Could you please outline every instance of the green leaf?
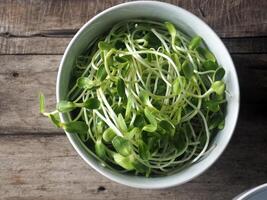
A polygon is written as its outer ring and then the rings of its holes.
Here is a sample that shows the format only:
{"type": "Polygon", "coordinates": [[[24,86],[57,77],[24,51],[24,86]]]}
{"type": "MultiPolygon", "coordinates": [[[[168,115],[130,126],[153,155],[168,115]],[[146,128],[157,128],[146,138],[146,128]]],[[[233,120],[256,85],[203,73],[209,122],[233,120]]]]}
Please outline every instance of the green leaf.
{"type": "Polygon", "coordinates": [[[125,85],[124,81],[120,78],[119,80],[118,78],[117,86],[117,90],[120,97],[125,98],[126,98],[125,89],[125,85]]]}
{"type": "Polygon", "coordinates": [[[143,115],[138,114],[136,117],[135,121],[134,122],[134,126],[137,127],[141,128],[146,124],[145,119],[143,115]]]}
{"type": "Polygon", "coordinates": [[[135,126],[132,130],[126,133],[125,132],[125,137],[130,140],[131,140],[135,137],[139,137],[142,131],[140,131],[142,130],[136,127],[135,126]]]}
{"type": "Polygon", "coordinates": [[[149,100],[149,96],[148,92],[142,89],[139,94],[139,97],[143,104],[147,106],[152,106],[151,102],[149,100]]]}
{"type": "Polygon", "coordinates": [[[154,116],[148,107],[145,107],[144,112],[145,116],[151,124],[157,124],[157,122],[154,116]]]}
{"type": "Polygon", "coordinates": [[[88,109],[98,109],[100,105],[100,101],[96,98],[89,98],[88,100],[83,103],[83,106],[88,109]]]}
{"type": "Polygon", "coordinates": [[[117,62],[122,63],[127,63],[128,61],[128,59],[124,57],[119,56],[115,56],[114,58],[117,62]]]}
{"type": "Polygon", "coordinates": [[[149,132],[153,132],[157,130],[157,122],[155,118],[148,108],[147,106],[144,110],[144,112],[145,116],[150,123],[150,124],[144,126],[142,130],[149,132]]]}
{"type": "Polygon", "coordinates": [[[195,36],[195,38],[194,36],[190,42],[189,47],[190,50],[193,50],[200,46],[201,42],[202,42],[202,38],[199,36],[195,36]]]}
{"type": "MultiPolygon", "coordinates": [[[[149,33],[145,35],[144,39],[147,40],[148,44],[148,47],[151,48],[158,49],[161,45],[161,41],[151,32],[149,32],[149,33]]],[[[143,53],[142,55],[144,55],[143,53]]]]}
{"type": "Polygon", "coordinates": [[[116,135],[116,133],[110,128],[108,128],[104,131],[103,136],[103,140],[108,143],[111,142],[116,135]]]}
{"type": "Polygon", "coordinates": [[[90,90],[91,89],[99,86],[100,84],[101,83],[97,81],[93,81],[86,77],[79,77],[81,78],[77,79],[77,86],[82,89],[86,89],[90,90]]]}
{"type": "Polygon", "coordinates": [[[133,103],[132,98],[133,97],[129,96],[127,102],[125,114],[125,118],[126,120],[130,119],[131,115],[132,105],[133,103]]]}
{"type": "Polygon", "coordinates": [[[103,51],[103,50],[107,50],[108,51],[114,47],[110,44],[106,42],[102,41],[101,40],[98,44],[99,49],[103,51]]]}
{"type": "Polygon", "coordinates": [[[98,139],[95,144],[95,151],[97,155],[98,156],[104,160],[106,159],[106,151],[105,146],[102,142],[101,139],[98,139]]]}
{"type": "Polygon", "coordinates": [[[121,113],[119,115],[118,113],[117,122],[120,130],[125,133],[126,131],[127,133],[127,126],[123,117],[121,113]]]}
{"type": "Polygon", "coordinates": [[[199,53],[201,55],[206,59],[211,61],[215,63],[216,61],[216,59],[214,55],[213,56],[213,52],[212,54],[207,48],[198,47],[197,50],[199,53]]]}
{"type": "Polygon", "coordinates": [[[44,113],[45,111],[45,98],[43,94],[41,93],[39,93],[39,105],[40,113],[44,113]]]}
{"type": "Polygon", "coordinates": [[[176,125],[180,123],[181,119],[182,110],[180,107],[176,109],[175,114],[172,121],[174,125],[175,124],[176,125]]]}
{"type": "Polygon", "coordinates": [[[150,158],[150,154],[149,149],[147,145],[148,144],[146,144],[141,140],[139,140],[138,143],[138,149],[139,155],[142,159],[147,160],[150,158]]]}
{"type": "Polygon", "coordinates": [[[205,104],[208,110],[212,111],[213,112],[218,112],[220,110],[220,106],[218,102],[214,101],[210,100],[212,101],[206,101],[205,104]]]}
{"type": "Polygon", "coordinates": [[[60,122],[59,115],[58,113],[54,114],[48,114],[48,117],[55,126],[59,128],[62,128],[63,124],[60,122]]]}
{"type": "Polygon", "coordinates": [[[76,107],[75,103],[68,101],[63,100],[57,103],[57,110],[62,113],[69,112],[75,109],[76,107]]]}
{"type": "Polygon", "coordinates": [[[149,125],[145,125],[142,130],[149,132],[155,132],[157,130],[157,126],[153,124],[147,124],[149,125]]]}
{"type": "Polygon", "coordinates": [[[173,24],[169,22],[165,22],[165,25],[172,38],[172,41],[176,36],[176,29],[174,25],[173,24]]]}
{"type": "Polygon", "coordinates": [[[214,74],[213,79],[214,81],[218,81],[222,80],[225,74],[225,70],[224,69],[220,67],[220,68],[217,69],[214,74]]]}
{"type": "Polygon", "coordinates": [[[221,120],[221,121],[218,125],[218,129],[222,130],[224,128],[225,124],[225,119],[221,120]]]}
{"type": "Polygon", "coordinates": [[[222,81],[215,81],[212,85],[211,87],[214,92],[218,95],[222,95],[225,91],[225,83],[222,81]]]}
{"type": "Polygon", "coordinates": [[[217,114],[213,116],[209,122],[209,130],[212,130],[216,128],[221,129],[223,129],[224,128],[225,118],[224,114],[220,112],[217,113],[217,114]]]}
{"type": "Polygon", "coordinates": [[[186,78],[190,79],[193,75],[193,66],[186,60],[185,60],[182,65],[182,69],[184,74],[186,78]]]}
{"type": "Polygon", "coordinates": [[[133,165],[131,160],[130,157],[126,157],[121,155],[117,153],[116,152],[113,156],[115,162],[123,168],[129,170],[133,170],[135,169],[134,165],[133,165]]]}
{"type": "Polygon", "coordinates": [[[107,75],[107,73],[104,65],[103,64],[101,65],[100,66],[97,71],[96,74],[96,78],[100,81],[106,80],[105,79],[107,75]]]}
{"type": "Polygon", "coordinates": [[[181,94],[182,88],[185,86],[186,82],[185,78],[182,76],[180,76],[176,78],[173,82],[172,86],[173,94],[175,95],[177,95],[181,94]]]}
{"type": "Polygon", "coordinates": [[[178,55],[175,53],[174,52],[171,56],[172,59],[176,65],[177,68],[180,72],[181,68],[181,65],[178,55]]]}
{"type": "Polygon", "coordinates": [[[166,132],[172,136],[173,136],[175,131],[175,127],[171,122],[166,120],[162,120],[161,122],[160,120],[159,126],[165,130],[166,132]]]}
{"type": "Polygon", "coordinates": [[[124,156],[127,156],[131,154],[132,152],[132,146],[130,142],[126,139],[120,136],[117,136],[113,138],[112,142],[113,146],[118,153],[124,156]]]}
{"type": "Polygon", "coordinates": [[[96,134],[99,134],[97,135],[102,136],[104,124],[106,124],[102,121],[98,121],[100,122],[97,122],[95,126],[96,134]]]}
{"type": "Polygon", "coordinates": [[[149,169],[149,168],[140,162],[132,156],[131,163],[132,161],[132,164],[136,170],[137,171],[141,173],[146,173],[149,169]]]}
{"type": "Polygon", "coordinates": [[[81,139],[85,139],[87,135],[88,129],[88,127],[86,123],[82,121],[71,121],[73,122],[65,123],[63,126],[63,127],[67,132],[71,133],[75,133],[79,135],[81,139]]]}
{"type": "Polygon", "coordinates": [[[218,67],[217,63],[210,60],[206,60],[203,64],[204,69],[208,71],[209,70],[216,70],[218,67]]]}

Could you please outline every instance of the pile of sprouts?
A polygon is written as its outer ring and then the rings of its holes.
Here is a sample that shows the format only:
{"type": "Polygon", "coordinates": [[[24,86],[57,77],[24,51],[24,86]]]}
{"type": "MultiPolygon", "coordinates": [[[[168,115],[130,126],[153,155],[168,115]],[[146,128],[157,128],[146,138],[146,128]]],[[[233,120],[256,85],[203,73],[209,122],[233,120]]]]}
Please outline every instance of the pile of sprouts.
{"type": "Polygon", "coordinates": [[[168,22],[164,23],[142,19],[122,21],[114,26],[108,33],[95,39],[84,53],[78,57],[73,69],[69,92],[65,100],[58,102],[56,110],[49,113],[44,110],[44,96],[40,94],[40,108],[42,113],[51,119],[54,124],[72,134],[77,134],[82,142],[88,153],[109,169],[125,173],[147,176],[164,176],[175,173],[200,160],[208,151],[212,149],[211,142],[220,129],[224,129],[225,108],[226,102],[224,77],[225,71],[217,62],[215,57],[209,50],[200,36],[191,37],[176,28],[173,24],[168,22]],[[70,118],[67,123],[61,122],[58,117],[58,113],[63,113],[70,118]]]}

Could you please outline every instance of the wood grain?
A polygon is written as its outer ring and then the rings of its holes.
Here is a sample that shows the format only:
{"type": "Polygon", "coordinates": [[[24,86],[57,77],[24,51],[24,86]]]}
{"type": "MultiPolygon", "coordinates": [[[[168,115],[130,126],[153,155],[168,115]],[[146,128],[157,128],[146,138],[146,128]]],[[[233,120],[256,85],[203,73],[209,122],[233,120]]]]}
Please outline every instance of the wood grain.
{"type": "Polygon", "coordinates": [[[12,132],[14,133],[19,132],[23,133],[24,132],[30,133],[35,132],[58,132],[58,130],[50,124],[48,120],[39,114],[38,103],[38,95],[41,91],[46,94],[47,100],[46,98],[47,110],[52,109],[55,104],[55,87],[57,70],[61,56],[11,56],[1,56],[0,59],[0,100],[0,124],[2,133],[8,132],[12,132]]]}
{"type": "MultiPolygon", "coordinates": [[[[0,134],[28,133],[63,133],[49,122],[49,120],[39,114],[38,103],[38,94],[41,90],[45,94],[47,102],[47,109],[50,110],[54,109],[55,103],[55,87],[57,70],[62,55],[6,55],[4,56],[0,56],[0,105],[0,134]]],[[[267,86],[267,70],[266,66],[267,62],[267,58],[266,54],[234,54],[233,57],[239,77],[241,93],[241,99],[242,103],[267,103],[267,98],[266,90],[267,86]]]]}
{"type": "MultiPolygon", "coordinates": [[[[56,35],[50,32],[49,34],[41,36],[27,37],[20,37],[0,36],[0,55],[18,54],[23,55],[33,54],[52,55],[59,55],[64,53],[65,49],[73,36],[73,34],[68,35],[56,35]]],[[[223,38],[223,41],[228,49],[230,53],[267,53],[267,37],[259,37],[255,38],[223,38]]]]}
{"type": "MultiPolygon", "coordinates": [[[[1,1],[0,8],[0,33],[2,34],[20,36],[29,36],[38,35],[45,31],[54,31],[75,30],[79,29],[82,25],[96,14],[105,9],[123,2],[127,0],[101,0],[97,1],[91,0],[86,1],[80,0],[70,0],[66,1],[58,0],[27,0],[23,1],[17,0],[12,1],[1,1]]],[[[219,0],[197,0],[193,1],[183,0],[167,0],[166,2],[178,5],[194,13],[205,21],[222,37],[266,36],[267,32],[267,1],[241,0],[232,1],[232,0],[223,1],[219,0]]]]}
{"type": "Polygon", "coordinates": [[[63,54],[67,46],[71,39],[71,38],[46,37],[1,37],[0,35],[0,54],[4,55],[11,54],[32,54],[30,55],[37,54],[63,54]]]}
{"type": "Polygon", "coordinates": [[[53,110],[55,103],[55,87],[57,70],[61,57],[71,38],[85,22],[104,9],[129,0],[22,0],[0,0],[0,145],[0,199],[7,200],[68,200],[77,199],[100,200],[104,199],[117,200],[134,200],[138,199],[151,200],[223,200],[230,199],[247,189],[266,182],[267,176],[266,164],[267,160],[266,144],[267,140],[267,109],[266,105],[267,101],[267,0],[261,0],[167,0],[167,2],[180,6],[194,13],[210,25],[221,38],[231,53],[234,60],[239,78],[241,94],[241,110],[238,124],[234,136],[222,157],[205,173],[187,184],[177,187],[161,190],[145,190],[129,188],[110,181],[97,173],[82,160],[71,146],[63,132],[55,127],[44,117],[38,113],[38,94],[41,90],[46,96],[47,110],[53,110]]]}
{"type": "Polygon", "coordinates": [[[241,116],[233,138],[229,146],[226,151],[218,161],[209,170],[199,177],[184,185],[170,189],[158,190],[145,190],[129,188],[110,181],[106,178],[96,173],[93,169],[86,165],[73,149],[65,136],[31,135],[25,136],[7,136],[2,135],[0,138],[0,175],[1,179],[0,190],[1,199],[10,200],[20,199],[27,200],[43,199],[58,200],[79,199],[98,200],[102,199],[119,200],[123,200],[127,199],[132,200],[140,199],[159,200],[167,199],[172,200],[220,200],[231,199],[236,195],[249,188],[265,182],[267,177],[267,172],[266,167],[267,159],[266,144],[267,140],[266,127],[266,116],[262,112],[261,107],[243,107],[241,111],[241,116]]]}

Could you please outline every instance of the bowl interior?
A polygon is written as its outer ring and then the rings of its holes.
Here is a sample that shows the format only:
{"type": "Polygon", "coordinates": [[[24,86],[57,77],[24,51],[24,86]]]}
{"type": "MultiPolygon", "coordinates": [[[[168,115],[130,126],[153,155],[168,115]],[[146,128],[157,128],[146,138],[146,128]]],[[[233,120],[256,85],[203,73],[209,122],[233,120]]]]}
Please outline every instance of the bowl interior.
{"type": "MultiPolygon", "coordinates": [[[[57,101],[65,99],[68,89],[68,84],[70,80],[72,68],[75,60],[87,47],[91,41],[101,34],[109,30],[115,24],[123,20],[138,18],[146,18],[159,21],[170,21],[189,35],[199,35],[202,37],[209,48],[215,55],[218,61],[224,68],[226,72],[226,80],[227,89],[231,95],[228,99],[227,112],[225,124],[225,128],[219,132],[213,141],[215,148],[205,157],[202,160],[178,173],[170,176],[162,177],[149,178],[132,176],[120,174],[109,170],[105,168],[91,156],[87,152],[85,147],[78,137],[72,134],[67,133],[68,138],[76,150],[84,160],[100,173],[115,181],[129,186],[143,188],[163,188],[181,184],[190,180],[200,174],[215,162],[227,145],[232,135],[237,119],[239,107],[239,90],[236,72],[230,56],[226,48],[216,34],[201,20],[192,14],[178,7],[166,3],[145,1],[139,1],[130,3],[122,4],[109,9],[99,14],[82,27],[72,40],[66,50],[61,62],[58,74],[57,91],[57,101]]],[[[61,120],[65,121],[68,118],[64,115],[61,115],[61,120]]]]}

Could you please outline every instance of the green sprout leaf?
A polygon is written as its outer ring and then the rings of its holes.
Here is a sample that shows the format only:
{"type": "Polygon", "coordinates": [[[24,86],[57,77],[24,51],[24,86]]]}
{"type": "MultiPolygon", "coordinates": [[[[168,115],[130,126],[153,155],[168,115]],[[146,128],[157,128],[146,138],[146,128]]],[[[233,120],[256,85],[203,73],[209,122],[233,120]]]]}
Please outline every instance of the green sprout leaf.
{"type": "Polygon", "coordinates": [[[193,38],[192,39],[189,45],[189,49],[192,50],[193,50],[200,46],[201,42],[202,42],[202,38],[200,36],[196,36],[193,38]]]}
{"type": "Polygon", "coordinates": [[[210,60],[206,60],[203,64],[204,69],[208,71],[209,70],[216,70],[218,67],[218,65],[214,62],[210,60]]]}
{"type": "Polygon", "coordinates": [[[148,144],[146,144],[141,140],[139,140],[138,143],[138,150],[139,154],[142,159],[147,160],[149,159],[151,155],[150,154],[149,149],[147,145],[148,144]]]}
{"type": "Polygon", "coordinates": [[[83,106],[88,109],[98,109],[100,105],[100,101],[96,98],[89,98],[88,100],[83,103],[83,106]]]}
{"type": "Polygon", "coordinates": [[[178,77],[173,81],[172,91],[173,89],[173,94],[178,95],[182,92],[182,88],[185,86],[186,82],[185,78],[182,76],[178,77]]]}
{"type": "Polygon", "coordinates": [[[68,101],[63,100],[57,103],[57,109],[58,111],[63,113],[68,112],[69,112],[75,109],[76,107],[75,103],[68,101]]]}
{"type": "Polygon", "coordinates": [[[111,128],[107,128],[103,133],[103,138],[105,142],[110,143],[116,135],[116,134],[111,128]]]}
{"type": "Polygon", "coordinates": [[[127,126],[123,117],[121,114],[121,112],[118,116],[117,120],[118,124],[119,127],[122,132],[127,132],[127,126]]]}
{"type": "Polygon", "coordinates": [[[221,81],[215,81],[212,85],[211,87],[214,92],[218,95],[222,95],[225,91],[225,83],[221,81]]]}
{"type": "Polygon", "coordinates": [[[100,81],[106,80],[104,79],[107,77],[107,73],[105,68],[103,63],[102,66],[101,64],[96,73],[97,80],[98,79],[100,81]]]}
{"type": "Polygon", "coordinates": [[[165,22],[165,25],[172,38],[172,41],[176,36],[176,29],[174,25],[173,24],[169,22],[165,22]]]}
{"type": "Polygon", "coordinates": [[[212,54],[207,48],[198,47],[197,49],[198,53],[204,57],[204,58],[213,62],[216,62],[216,59],[214,55],[213,56],[213,52],[212,54]]]}
{"type": "Polygon", "coordinates": [[[142,130],[136,127],[133,128],[133,129],[125,134],[125,137],[129,140],[131,140],[136,137],[136,138],[140,137],[142,130]]]}
{"type": "Polygon", "coordinates": [[[225,70],[222,68],[218,68],[215,72],[214,76],[213,77],[214,82],[215,81],[219,81],[222,80],[225,74],[225,70]]]}
{"type": "Polygon", "coordinates": [[[221,129],[225,128],[224,127],[225,121],[225,119],[224,115],[220,112],[219,112],[215,115],[214,115],[210,121],[209,125],[209,129],[212,130],[216,128],[221,129]]]}
{"type": "Polygon", "coordinates": [[[190,79],[193,75],[193,67],[188,61],[184,61],[182,65],[182,69],[184,74],[187,79],[190,79]]]}
{"type": "Polygon", "coordinates": [[[205,104],[208,110],[212,111],[213,112],[218,112],[220,109],[220,103],[219,103],[216,101],[208,101],[206,102],[205,103],[205,104]]]}
{"type": "Polygon", "coordinates": [[[101,139],[98,139],[95,144],[95,151],[98,156],[104,160],[106,159],[106,153],[105,146],[102,142],[101,139]]]}
{"type": "Polygon", "coordinates": [[[163,120],[159,122],[160,127],[162,128],[168,133],[172,136],[173,136],[175,131],[175,127],[171,122],[166,120],[163,120]]]}
{"type": "Polygon", "coordinates": [[[127,156],[131,154],[132,152],[132,147],[130,141],[120,136],[117,136],[113,138],[112,142],[113,146],[119,154],[124,155],[122,156],[127,156]]]}
{"type": "Polygon", "coordinates": [[[113,156],[115,162],[123,168],[127,170],[134,170],[135,168],[130,157],[126,157],[121,155],[122,154],[115,153],[113,156]]]}
{"type": "Polygon", "coordinates": [[[60,122],[59,115],[58,113],[54,114],[50,114],[49,112],[48,117],[51,121],[56,127],[61,128],[63,127],[63,124],[60,122]]]}
{"type": "Polygon", "coordinates": [[[86,89],[89,90],[93,88],[97,87],[101,84],[97,81],[93,81],[86,77],[79,77],[81,78],[77,79],[77,86],[82,89],[86,89]]]}
{"type": "Polygon", "coordinates": [[[79,134],[79,135],[82,139],[86,136],[88,131],[88,127],[86,123],[82,121],[71,121],[73,122],[65,123],[63,126],[63,127],[66,131],[70,133],[74,133],[79,134]]]}
{"type": "Polygon", "coordinates": [[[120,78],[118,81],[117,86],[117,90],[120,97],[125,98],[126,98],[125,89],[125,85],[124,81],[120,78]]]}
{"type": "Polygon", "coordinates": [[[151,124],[149,124],[145,126],[144,126],[142,130],[149,132],[153,132],[157,130],[157,122],[155,118],[148,108],[147,106],[144,110],[144,113],[147,119],[150,123],[151,124]]]}
{"type": "Polygon", "coordinates": [[[39,95],[39,105],[40,113],[44,113],[45,111],[45,98],[43,94],[41,92],[39,95]]]}
{"type": "Polygon", "coordinates": [[[99,49],[103,51],[105,50],[108,51],[114,47],[110,44],[106,42],[102,41],[101,40],[98,44],[99,49]]]}
{"type": "Polygon", "coordinates": [[[142,102],[143,104],[144,102],[144,105],[148,106],[152,106],[150,101],[149,100],[149,96],[148,92],[142,89],[140,92],[139,97],[142,102]]]}

